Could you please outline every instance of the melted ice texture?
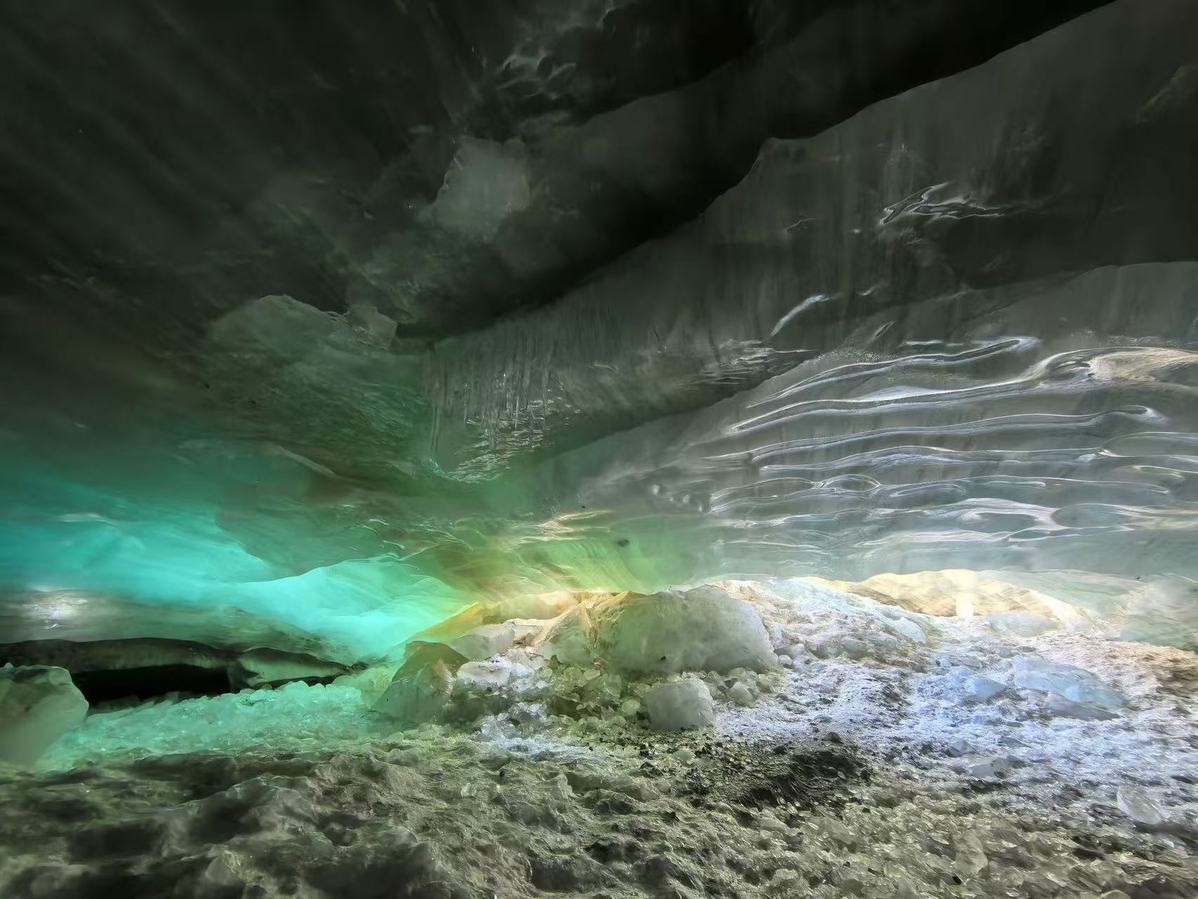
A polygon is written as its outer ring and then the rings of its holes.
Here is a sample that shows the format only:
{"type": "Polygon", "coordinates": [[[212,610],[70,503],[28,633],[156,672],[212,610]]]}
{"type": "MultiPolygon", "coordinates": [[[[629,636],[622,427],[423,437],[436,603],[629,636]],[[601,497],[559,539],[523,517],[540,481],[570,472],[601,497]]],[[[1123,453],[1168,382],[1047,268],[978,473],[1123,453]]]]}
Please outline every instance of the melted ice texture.
{"type": "MultiPolygon", "coordinates": [[[[170,612],[137,616],[144,627],[186,636],[198,609],[240,609],[279,634],[312,634],[340,659],[376,657],[473,598],[558,588],[651,590],[718,577],[811,575],[858,580],[877,574],[951,568],[1020,572],[1062,600],[1124,617],[1130,636],[1189,646],[1195,634],[1198,522],[1198,180],[1194,175],[1198,8],[1181,0],[1113,2],[976,65],[858,110],[835,86],[863,84],[883,98],[887,69],[914,46],[951,46],[916,28],[879,34],[856,23],[860,53],[826,55],[847,20],[837,11],[745,66],[571,122],[540,121],[534,138],[449,140],[443,177],[420,197],[387,193],[406,176],[398,169],[372,187],[370,239],[342,241],[355,269],[339,312],[282,293],[248,299],[232,289],[179,325],[178,343],[159,319],[152,340],[120,316],[109,332],[67,316],[55,330],[18,302],[21,352],[0,354],[7,383],[24,384],[27,355],[62,365],[36,383],[54,402],[17,402],[2,436],[6,537],[0,550],[1,623],[17,620],[28,638],[62,629],[99,638],[118,630],[74,611],[129,600],[170,612]],[[687,208],[696,171],[726,172],[747,146],[756,156],[701,213],[653,240],[620,249],[627,203],[660,213],[687,208]],[[807,72],[814,92],[808,119],[772,118],[795,91],[783,72],[807,72]],[[702,141],[681,124],[707,122],[702,141]],[[808,72],[802,59],[840,73],[808,72]]],[[[521,85],[528,59],[516,53],[507,74],[521,85]]],[[[127,298],[104,314],[141,308],[127,298]]]]}

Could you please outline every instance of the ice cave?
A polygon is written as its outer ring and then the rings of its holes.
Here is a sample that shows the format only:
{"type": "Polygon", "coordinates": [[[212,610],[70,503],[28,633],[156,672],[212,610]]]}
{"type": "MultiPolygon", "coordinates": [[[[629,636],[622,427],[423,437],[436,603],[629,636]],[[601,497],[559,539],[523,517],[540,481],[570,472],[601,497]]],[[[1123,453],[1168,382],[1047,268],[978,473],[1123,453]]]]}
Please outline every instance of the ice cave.
{"type": "Polygon", "coordinates": [[[1198,895],[1198,1],[1164,0],[0,0],[0,834],[0,899],[699,899],[998,898],[1193,899],[1198,895]]]}

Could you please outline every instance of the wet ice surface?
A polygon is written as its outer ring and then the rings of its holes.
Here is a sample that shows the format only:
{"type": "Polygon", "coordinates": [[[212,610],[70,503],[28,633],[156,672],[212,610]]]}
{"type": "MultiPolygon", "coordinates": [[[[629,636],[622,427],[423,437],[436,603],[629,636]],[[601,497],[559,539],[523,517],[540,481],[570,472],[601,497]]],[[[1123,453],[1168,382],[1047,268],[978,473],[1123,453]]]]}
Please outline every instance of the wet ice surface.
{"type": "Polygon", "coordinates": [[[660,735],[629,719],[626,696],[584,718],[530,712],[528,703],[475,721],[390,733],[353,686],[305,687],[144,706],[97,715],[53,749],[41,772],[0,777],[0,895],[9,896],[414,896],[1063,896],[1193,896],[1198,889],[1198,807],[1193,780],[1198,773],[1198,658],[1182,650],[1113,642],[1058,621],[1034,638],[998,631],[990,619],[927,616],[800,582],[727,584],[758,606],[785,669],[703,676],[715,696],[715,730],[660,735]],[[1098,684],[1112,693],[1075,694],[1120,706],[1098,718],[1086,717],[1095,706],[1062,707],[1051,695],[1012,686],[1029,661],[1054,675],[1060,687],[1098,684]]]}

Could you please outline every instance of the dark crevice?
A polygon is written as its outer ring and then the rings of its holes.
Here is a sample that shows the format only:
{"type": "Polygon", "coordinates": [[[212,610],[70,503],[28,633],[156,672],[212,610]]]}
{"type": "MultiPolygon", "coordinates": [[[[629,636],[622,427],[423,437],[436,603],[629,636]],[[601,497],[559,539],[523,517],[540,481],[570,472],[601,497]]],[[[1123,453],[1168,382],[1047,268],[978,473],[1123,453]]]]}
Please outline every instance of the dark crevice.
{"type": "Polygon", "coordinates": [[[73,681],[91,705],[129,698],[150,699],[174,693],[189,696],[214,696],[236,691],[226,669],[215,669],[186,665],[165,665],[159,666],[111,670],[71,672],[73,681]]]}

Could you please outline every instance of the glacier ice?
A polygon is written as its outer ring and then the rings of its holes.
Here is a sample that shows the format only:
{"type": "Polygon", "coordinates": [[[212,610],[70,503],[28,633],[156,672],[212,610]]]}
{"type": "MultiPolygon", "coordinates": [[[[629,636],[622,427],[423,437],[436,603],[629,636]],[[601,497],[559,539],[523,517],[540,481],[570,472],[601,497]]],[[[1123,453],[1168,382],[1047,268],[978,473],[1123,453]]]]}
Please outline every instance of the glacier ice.
{"type": "Polygon", "coordinates": [[[1140,788],[1128,785],[1123,785],[1117,790],[1116,799],[1117,808],[1138,824],[1151,827],[1160,825],[1166,821],[1165,813],[1146,791],[1140,788]]]}
{"type": "Polygon", "coordinates": [[[541,650],[547,657],[556,659],[564,664],[579,667],[588,667],[595,661],[595,625],[588,605],[581,603],[565,612],[550,625],[546,627],[541,639],[541,650]]]}
{"type": "MultiPolygon", "coordinates": [[[[321,277],[279,276],[280,259],[222,226],[220,252],[187,270],[204,287],[139,324],[127,320],[116,290],[97,301],[119,335],[72,316],[47,329],[33,299],[14,298],[5,381],[27,382],[31,355],[58,366],[37,381],[54,403],[44,415],[10,394],[12,533],[17,551],[0,559],[15,605],[70,591],[184,613],[223,606],[336,643],[338,661],[378,657],[469,601],[561,589],[655,590],[730,575],[820,575],[841,580],[955,568],[1190,579],[1195,271],[1187,237],[1193,213],[1186,106],[1195,61],[1185,40],[1193,14],[1183,2],[1150,4],[1069,2],[1048,9],[930,2],[928,16],[878,15],[869,2],[778,14],[785,24],[732,31],[773,37],[749,63],[659,81],[665,92],[584,112],[565,72],[537,68],[574,40],[614,41],[651,6],[572,18],[568,40],[547,20],[477,37],[489,48],[510,38],[541,51],[494,53],[503,73],[479,82],[507,99],[475,108],[451,65],[443,107],[404,128],[403,148],[345,195],[336,177],[275,172],[245,214],[283,217],[276,235],[298,241],[286,262],[321,277]],[[78,359],[92,359],[96,402],[55,385],[78,382],[78,359]],[[543,102],[534,120],[500,126],[504,114],[543,102]],[[1144,58],[1132,76],[1107,59],[1144,58]],[[253,289],[224,279],[253,269],[253,289]]],[[[1126,632],[1185,643],[1192,627],[1186,592],[1130,600],[1126,632]]],[[[710,21],[708,7],[674,26],[655,19],[645,38],[669,43],[710,21]]],[[[369,164],[320,140],[321,151],[351,168],[369,164]]]]}
{"type": "MultiPolygon", "coordinates": [[[[468,659],[475,660],[487,659],[508,649],[514,644],[518,636],[517,625],[513,621],[504,623],[480,625],[451,641],[448,645],[468,659]]],[[[534,633],[540,631],[540,626],[534,624],[530,630],[534,633]]]]}

